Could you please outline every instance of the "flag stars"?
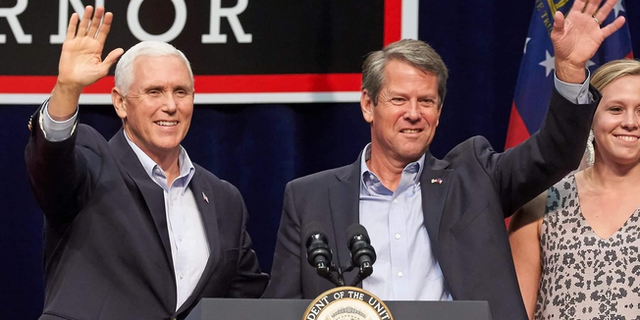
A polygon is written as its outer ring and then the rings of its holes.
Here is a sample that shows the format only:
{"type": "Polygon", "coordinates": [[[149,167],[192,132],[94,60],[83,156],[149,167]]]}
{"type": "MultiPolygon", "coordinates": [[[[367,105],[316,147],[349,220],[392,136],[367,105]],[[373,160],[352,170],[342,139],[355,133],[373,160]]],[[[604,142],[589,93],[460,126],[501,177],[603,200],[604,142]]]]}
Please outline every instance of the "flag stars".
{"type": "Polygon", "coordinates": [[[545,60],[538,64],[546,68],[546,76],[548,77],[551,72],[555,69],[555,59],[554,57],[550,55],[548,51],[545,51],[545,60]]]}
{"type": "Polygon", "coordinates": [[[622,1],[618,1],[614,6],[613,8],[615,17],[613,18],[617,18],[619,15],[621,10],[622,11],[626,12],[626,11],[623,6],[621,2],[622,1]]]}

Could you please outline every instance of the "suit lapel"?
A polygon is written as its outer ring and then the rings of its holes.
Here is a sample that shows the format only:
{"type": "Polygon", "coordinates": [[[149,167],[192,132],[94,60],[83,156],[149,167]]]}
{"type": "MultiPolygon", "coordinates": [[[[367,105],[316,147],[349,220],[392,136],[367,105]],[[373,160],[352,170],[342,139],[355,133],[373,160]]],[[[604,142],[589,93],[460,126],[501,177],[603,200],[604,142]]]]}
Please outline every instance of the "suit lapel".
{"type": "Polygon", "coordinates": [[[220,260],[220,244],[217,216],[215,208],[215,203],[216,199],[210,185],[201,177],[203,176],[196,165],[196,171],[190,185],[192,191],[199,211],[201,216],[205,231],[210,252],[208,260],[198,283],[189,297],[183,304],[178,312],[180,313],[190,306],[194,304],[200,295],[200,293],[208,282],[220,260]]]}
{"type": "MultiPolygon", "coordinates": [[[[334,239],[330,239],[335,243],[329,245],[336,249],[337,263],[341,266],[347,265],[350,261],[350,254],[346,244],[346,229],[351,225],[359,222],[360,167],[360,160],[361,154],[357,161],[342,171],[336,172],[337,183],[329,187],[329,199],[333,224],[334,239]]],[[[453,170],[449,168],[449,163],[443,160],[439,160],[427,153],[425,159],[425,163],[420,180],[424,223],[427,229],[434,253],[437,253],[440,223],[443,213],[447,195],[452,182],[450,178],[453,170]]],[[[352,272],[345,277],[346,286],[350,284],[356,273],[352,272]]]]}
{"type": "MultiPolygon", "coordinates": [[[[336,173],[337,183],[329,187],[329,198],[333,228],[334,237],[333,242],[330,246],[335,249],[334,259],[340,267],[347,265],[350,261],[350,253],[347,247],[346,241],[347,237],[346,231],[349,226],[359,221],[359,192],[360,182],[359,178],[360,164],[359,158],[354,164],[348,166],[346,170],[336,173]]],[[[347,286],[356,274],[351,272],[345,280],[347,286]]]]}
{"type": "Polygon", "coordinates": [[[450,178],[453,170],[448,168],[449,164],[447,161],[435,159],[430,153],[427,153],[425,159],[425,165],[420,179],[422,202],[422,207],[424,218],[424,223],[427,229],[434,253],[437,254],[439,234],[439,229],[440,223],[443,213],[447,195],[452,182],[450,178]]]}
{"type": "MultiPolygon", "coordinates": [[[[136,186],[143,198],[147,208],[150,213],[165,251],[165,255],[173,273],[174,268],[168,231],[163,190],[153,181],[148,176],[135,153],[128,144],[124,136],[122,129],[113,136],[109,143],[112,150],[117,159],[120,159],[122,166],[136,186]]],[[[129,187],[133,193],[133,188],[129,187]]]]}

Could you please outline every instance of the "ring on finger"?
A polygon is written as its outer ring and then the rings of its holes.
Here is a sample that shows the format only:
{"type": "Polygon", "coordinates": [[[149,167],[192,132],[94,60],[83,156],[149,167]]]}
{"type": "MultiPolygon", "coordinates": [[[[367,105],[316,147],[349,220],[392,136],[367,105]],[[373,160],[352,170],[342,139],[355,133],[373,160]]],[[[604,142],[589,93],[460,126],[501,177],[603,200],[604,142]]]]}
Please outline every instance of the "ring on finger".
{"type": "Polygon", "coordinates": [[[601,23],[594,14],[592,17],[597,24],[600,25],[601,25],[601,23]]]}

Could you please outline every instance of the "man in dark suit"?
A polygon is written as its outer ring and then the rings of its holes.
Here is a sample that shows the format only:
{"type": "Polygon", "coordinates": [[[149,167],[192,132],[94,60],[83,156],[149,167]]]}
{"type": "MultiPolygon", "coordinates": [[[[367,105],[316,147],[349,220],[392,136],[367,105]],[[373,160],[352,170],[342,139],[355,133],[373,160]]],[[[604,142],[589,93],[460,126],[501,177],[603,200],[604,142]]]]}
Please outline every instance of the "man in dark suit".
{"type": "Polygon", "coordinates": [[[72,15],[60,59],[57,82],[50,98],[31,119],[31,135],[26,154],[30,182],[35,196],[46,216],[44,257],[45,275],[45,303],[42,319],[183,319],[202,297],[260,297],[269,278],[261,272],[245,226],[247,214],[242,197],[235,187],[192,162],[180,144],[189,128],[193,110],[193,76],[187,58],[171,45],[160,42],[140,42],[123,55],[116,69],[116,85],[111,94],[116,112],[123,121],[123,128],[108,142],[91,127],[77,123],[77,105],[82,89],[105,76],[111,66],[124,51],[118,47],[101,60],[103,46],[111,25],[112,15],[99,6],[92,18],[93,8],[87,7],[78,25],[78,14],[72,15]]]}
{"type": "MultiPolygon", "coordinates": [[[[362,283],[363,287],[384,300],[487,300],[494,320],[526,319],[510,254],[504,218],[578,165],[583,151],[599,94],[593,89],[590,95],[585,65],[605,38],[623,25],[624,20],[620,19],[603,28],[599,25],[613,8],[615,0],[609,1],[597,12],[600,1],[577,1],[566,18],[558,11],[552,34],[555,52],[556,87],[543,128],[520,146],[498,154],[483,137],[474,137],[458,145],[441,160],[435,158],[427,151],[436,130],[446,91],[447,69],[439,55],[426,43],[415,40],[402,40],[370,54],[364,63],[361,105],[363,117],[371,126],[371,141],[354,164],[293,180],[286,186],[283,212],[275,250],[271,281],[263,297],[290,298],[313,298],[331,287],[331,283],[319,277],[306,260],[306,236],[300,233],[313,224],[325,234],[334,251],[334,264],[346,266],[351,256],[346,247],[346,228],[358,222],[365,226],[378,255],[373,274],[362,283]]],[[[345,280],[348,285],[354,276],[350,273],[345,280]]]]}

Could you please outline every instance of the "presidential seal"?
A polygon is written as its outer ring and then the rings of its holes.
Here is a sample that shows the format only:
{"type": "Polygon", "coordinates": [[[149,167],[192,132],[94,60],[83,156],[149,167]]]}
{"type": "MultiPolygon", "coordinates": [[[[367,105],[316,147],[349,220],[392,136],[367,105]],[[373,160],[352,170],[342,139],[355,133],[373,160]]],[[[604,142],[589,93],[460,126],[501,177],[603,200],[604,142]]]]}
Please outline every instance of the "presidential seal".
{"type": "Polygon", "coordinates": [[[356,287],[342,286],[326,291],[313,300],[304,313],[302,320],[394,320],[385,303],[367,291],[356,287]]]}

